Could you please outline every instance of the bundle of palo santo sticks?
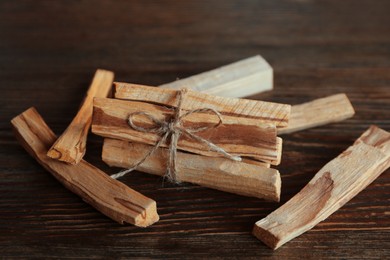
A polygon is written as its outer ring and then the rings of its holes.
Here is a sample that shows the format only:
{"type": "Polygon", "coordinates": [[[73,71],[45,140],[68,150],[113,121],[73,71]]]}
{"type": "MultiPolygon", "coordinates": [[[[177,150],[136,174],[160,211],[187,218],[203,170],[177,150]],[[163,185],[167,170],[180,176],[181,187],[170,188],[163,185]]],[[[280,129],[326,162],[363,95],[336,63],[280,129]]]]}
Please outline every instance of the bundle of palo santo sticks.
{"type": "MultiPolygon", "coordinates": [[[[273,74],[272,69],[262,57],[256,56],[214,70],[156,87],[117,82],[113,83],[114,73],[103,69],[97,71],[81,107],[74,119],[58,139],[33,107],[11,120],[16,136],[30,154],[68,188],[104,214],[120,223],[125,222],[144,227],[155,223],[159,218],[155,201],[131,189],[116,179],[135,169],[139,171],[167,177],[173,182],[188,182],[228,192],[275,201],[280,201],[281,179],[278,170],[271,168],[282,162],[282,139],[277,136],[351,118],[354,114],[354,110],[346,95],[342,93],[294,106],[239,98],[272,89],[273,74]],[[82,159],[86,151],[87,135],[92,124],[92,133],[105,137],[102,154],[103,159],[108,165],[128,169],[110,176],[82,159]],[[106,97],[113,92],[113,98],[106,97]]],[[[302,191],[277,210],[255,224],[253,234],[270,247],[276,249],[284,243],[308,230],[345,204],[390,166],[390,133],[372,126],[348,149],[321,169],[302,191]]]]}
{"type": "MultiPolygon", "coordinates": [[[[188,90],[182,98],[181,108],[178,108],[178,94],[180,90],[163,89],[124,83],[114,83],[114,99],[102,98],[95,98],[93,104],[94,109],[92,127],[92,133],[106,137],[103,148],[103,160],[111,166],[130,168],[147,155],[165,134],[154,131],[140,131],[128,125],[129,115],[133,114],[132,118],[133,124],[141,126],[146,129],[151,129],[158,124],[171,122],[177,109],[182,110],[181,123],[181,134],[177,142],[177,169],[174,181],[182,181],[195,183],[204,186],[238,194],[279,201],[280,195],[280,176],[278,171],[270,168],[270,165],[277,165],[281,162],[282,146],[282,139],[277,136],[277,128],[287,126],[290,109],[290,105],[281,104],[250,100],[219,97],[188,90]],[[214,145],[222,149],[227,153],[240,158],[239,161],[230,158],[212,148],[214,145]],[[194,131],[193,135],[202,138],[202,142],[185,132],[194,131]],[[218,111],[219,116],[212,111],[218,111]],[[212,142],[212,146],[206,144],[212,142]]],[[[163,176],[166,172],[169,150],[173,148],[165,141],[157,150],[148,156],[145,160],[137,169],[144,172],[163,176]]]]}

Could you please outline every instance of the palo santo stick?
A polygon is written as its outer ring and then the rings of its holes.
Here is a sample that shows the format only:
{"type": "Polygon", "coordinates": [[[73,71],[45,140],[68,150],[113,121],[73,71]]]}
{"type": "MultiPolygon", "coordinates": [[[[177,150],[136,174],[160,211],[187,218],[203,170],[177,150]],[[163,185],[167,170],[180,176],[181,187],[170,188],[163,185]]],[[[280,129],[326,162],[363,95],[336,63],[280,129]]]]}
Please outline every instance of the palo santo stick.
{"type": "Polygon", "coordinates": [[[250,164],[252,164],[260,166],[267,168],[270,168],[271,164],[255,160],[253,160],[246,158],[242,158],[242,162],[250,164]]]}
{"type": "MultiPolygon", "coordinates": [[[[203,156],[181,152],[177,152],[177,170],[176,177],[178,181],[188,182],[211,188],[246,196],[268,199],[274,201],[279,201],[281,184],[280,175],[277,170],[251,164],[240,162],[236,162],[223,158],[210,158],[203,156]]],[[[152,147],[148,145],[106,138],[104,142],[102,156],[104,162],[111,166],[126,168],[130,168],[148,153],[152,147]]],[[[163,148],[158,148],[155,152],[147,158],[145,162],[140,165],[136,170],[156,175],[162,176],[166,173],[167,149],[163,148]]]]}
{"type": "MultiPolygon", "coordinates": [[[[252,158],[276,165],[280,163],[281,151],[281,139],[276,137],[276,129],[274,125],[267,125],[259,124],[256,120],[236,117],[223,116],[223,124],[218,127],[208,129],[195,134],[211,142],[220,147],[230,154],[243,156],[252,158]]],[[[154,144],[161,139],[161,134],[154,132],[141,132],[132,128],[128,125],[128,118],[129,114],[142,111],[147,113],[159,120],[168,122],[173,115],[173,111],[165,107],[142,102],[128,101],[104,98],[94,98],[94,111],[92,129],[93,133],[106,137],[147,144],[154,144]]],[[[220,153],[210,150],[208,146],[187,136],[182,134],[178,142],[178,149],[208,156],[222,157],[220,153]]],[[[206,113],[193,113],[183,118],[182,123],[184,127],[189,127],[194,128],[209,125],[216,125],[219,120],[217,116],[206,113]]],[[[156,125],[144,116],[134,116],[133,121],[136,125],[140,125],[145,128],[149,128],[156,125]]],[[[167,143],[161,145],[167,147],[167,143]]]]}
{"type": "Polygon", "coordinates": [[[156,210],[156,202],[129,188],[120,182],[113,179],[97,168],[83,160],[77,165],[71,165],[49,158],[46,154],[48,149],[57,138],[34,108],[30,108],[23,113],[11,120],[16,135],[19,141],[26,150],[46,169],[59,181],[67,188],[81,197],[85,201],[110,218],[122,224],[126,222],[142,227],[146,227],[158,221],[159,217],[156,210]]]}
{"type": "MultiPolygon", "coordinates": [[[[233,98],[227,98],[210,95],[189,90],[182,104],[182,108],[185,110],[189,110],[201,108],[211,108],[216,110],[225,115],[244,117],[256,119],[262,123],[268,123],[275,124],[278,128],[287,126],[289,118],[291,107],[290,105],[275,103],[253,100],[233,98]]],[[[145,86],[126,83],[114,82],[115,90],[115,98],[121,99],[150,102],[166,106],[175,107],[177,106],[177,90],[170,89],[154,88],[152,92],[149,86],[145,86]]]]}
{"type": "Polygon", "coordinates": [[[273,68],[259,55],[257,55],[219,68],[196,75],[159,86],[162,88],[166,88],[179,89],[184,87],[192,89],[196,91],[218,96],[231,97],[243,97],[252,95],[271,90],[273,89],[273,68]]]}
{"type": "Polygon", "coordinates": [[[271,248],[276,249],[285,243],[315,226],[341,207],[366,187],[390,166],[390,133],[373,126],[372,126],[350,147],[336,158],[324,166],[302,190],[285,204],[260,221],[256,222],[253,230],[253,234],[271,248]]]}
{"type": "Polygon", "coordinates": [[[278,129],[278,134],[286,134],[331,123],[341,121],[352,117],[355,113],[354,109],[346,95],[342,93],[314,100],[310,102],[292,106],[290,118],[288,127],[282,129],[278,129]]]}
{"type": "Polygon", "coordinates": [[[86,151],[86,147],[87,135],[92,121],[93,101],[93,97],[106,97],[111,89],[114,76],[114,73],[110,71],[98,69],[95,74],[86,96],[80,109],[77,114],[63,134],[61,135],[50,149],[47,154],[51,158],[73,164],[79,163],[86,151]]]}

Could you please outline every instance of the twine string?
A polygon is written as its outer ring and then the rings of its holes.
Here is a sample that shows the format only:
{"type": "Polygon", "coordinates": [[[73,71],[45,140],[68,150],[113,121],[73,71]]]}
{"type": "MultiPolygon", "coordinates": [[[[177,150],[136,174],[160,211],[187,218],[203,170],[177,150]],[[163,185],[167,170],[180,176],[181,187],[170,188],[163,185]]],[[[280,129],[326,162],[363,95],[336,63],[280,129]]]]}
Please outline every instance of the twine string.
{"type": "Polygon", "coordinates": [[[167,178],[171,181],[178,183],[177,176],[176,167],[177,147],[178,141],[181,135],[186,135],[195,140],[208,146],[209,149],[221,154],[225,157],[234,161],[241,161],[241,157],[232,155],[226,152],[225,150],[209,141],[195,134],[195,133],[207,130],[211,128],[215,128],[223,124],[222,115],[217,110],[210,108],[203,108],[191,110],[181,115],[183,99],[187,91],[186,89],[181,89],[177,94],[178,104],[174,111],[173,118],[169,121],[160,120],[149,114],[142,111],[131,113],[128,118],[128,125],[135,130],[146,133],[156,133],[162,136],[154,145],[145,156],[131,167],[113,175],[110,176],[115,179],[119,178],[136,169],[140,165],[159,148],[163,144],[165,143],[170,135],[170,142],[168,150],[169,153],[166,174],[163,176],[167,178]],[[201,127],[183,127],[182,122],[183,118],[195,113],[204,113],[206,112],[210,112],[216,115],[219,119],[217,123],[213,125],[201,127]],[[137,125],[133,120],[136,115],[141,115],[147,117],[154,125],[151,127],[145,127],[137,125]]]}

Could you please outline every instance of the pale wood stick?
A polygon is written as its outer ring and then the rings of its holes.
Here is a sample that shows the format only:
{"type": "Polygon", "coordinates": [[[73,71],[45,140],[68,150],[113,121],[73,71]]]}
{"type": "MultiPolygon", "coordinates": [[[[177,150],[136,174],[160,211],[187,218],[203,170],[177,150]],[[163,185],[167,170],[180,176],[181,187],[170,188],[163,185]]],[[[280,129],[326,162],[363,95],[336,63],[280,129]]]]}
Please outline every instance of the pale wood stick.
{"type": "MultiPolygon", "coordinates": [[[[216,110],[225,115],[230,115],[257,119],[259,122],[275,124],[278,128],[287,126],[289,118],[291,107],[290,105],[275,103],[253,100],[234,98],[228,98],[210,95],[189,90],[187,93],[182,105],[182,109],[189,110],[203,108],[211,108],[216,110]]],[[[177,90],[170,89],[156,88],[150,91],[151,86],[145,86],[127,83],[114,82],[115,92],[115,98],[122,99],[140,101],[145,101],[167,106],[176,107],[177,105],[177,90]]]]}
{"type": "Polygon", "coordinates": [[[183,79],[160,85],[161,88],[166,88],[179,89],[185,87],[201,92],[213,95],[227,97],[243,97],[252,95],[271,90],[273,89],[273,68],[266,62],[264,58],[259,55],[257,55],[222,67],[183,79]]]}
{"type": "MultiPolygon", "coordinates": [[[[176,177],[178,181],[192,183],[211,188],[246,196],[268,199],[274,201],[279,201],[281,184],[280,174],[277,170],[242,162],[236,162],[223,158],[213,158],[181,152],[177,152],[177,170],[176,177]]],[[[125,168],[130,168],[147,154],[153,146],[106,138],[103,147],[102,158],[108,165],[125,168]]],[[[167,149],[163,148],[159,148],[156,152],[149,156],[137,169],[139,171],[161,176],[165,174],[166,170],[167,154],[167,149]]]]}
{"type": "Polygon", "coordinates": [[[342,93],[318,99],[305,103],[298,105],[294,105],[291,109],[291,113],[288,127],[280,129],[278,129],[278,134],[286,134],[331,123],[341,121],[352,117],[355,113],[354,109],[351,103],[346,95],[342,93]]]}
{"type": "MultiPolygon", "coordinates": [[[[223,116],[223,124],[215,128],[211,128],[195,134],[220,147],[230,154],[249,157],[276,165],[280,163],[281,151],[281,139],[276,137],[276,129],[274,125],[267,125],[258,123],[257,120],[235,117],[223,116]]],[[[128,120],[129,114],[142,111],[147,113],[159,120],[168,122],[173,114],[172,110],[164,107],[143,102],[127,101],[115,99],[99,98],[94,98],[94,111],[92,127],[92,132],[101,136],[147,144],[154,144],[161,139],[161,134],[153,132],[141,132],[132,128],[128,124],[128,120]]],[[[178,149],[208,156],[222,157],[221,154],[211,150],[208,146],[183,134],[182,134],[178,142],[178,149]]],[[[208,125],[216,125],[220,119],[215,115],[204,113],[195,113],[183,118],[183,126],[193,128],[208,125]]],[[[149,128],[156,125],[144,116],[134,116],[133,121],[136,125],[140,125],[145,128],[149,128]]],[[[162,147],[166,147],[170,144],[165,143],[162,147]]]]}
{"type": "Polygon", "coordinates": [[[86,151],[86,144],[88,132],[92,121],[93,101],[93,97],[106,97],[111,89],[114,76],[114,73],[110,71],[98,69],[89,88],[86,96],[77,114],[62,135],[57,140],[50,149],[47,154],[51,158],[73,164],[79,163],[86,151]]]}
{"type": "Polygon", "coordinates": [[[142,227],[148,226],[156,222],[159,218],[156,208],[156,202],[129,188],[120,182],[113,179],[97,168],[82,159],[78,165],[72,165],[47,157],[46,153],[48,149],[57,138],[34,108],[30,108],[15,118],[11,121],[16,135],[19,141],[26,150],[46,169],[59,181],[68,189],[78,195],[85,201],[110,218],[122,224],[126,222],[142,227]]]}
{"type": "Polygon", "coordinates": [[[350,147],[336,158],[325,165],[303,189],[285,204],[260,221],[256,222],[253,230],[253,234],[271,248],[276,249],[285,243],[315,226],[341,207],[377,178],[378,176],[390,166],[390,133],[373,126],[372,126],[350,147]]]}

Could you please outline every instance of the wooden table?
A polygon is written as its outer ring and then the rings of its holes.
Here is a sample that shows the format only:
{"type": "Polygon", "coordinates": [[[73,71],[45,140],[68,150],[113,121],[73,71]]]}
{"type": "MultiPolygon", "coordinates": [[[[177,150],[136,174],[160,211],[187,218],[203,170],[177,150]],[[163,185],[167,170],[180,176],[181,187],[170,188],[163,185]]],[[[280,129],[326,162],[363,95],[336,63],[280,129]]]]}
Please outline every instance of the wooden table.
{"type": "MultiPolygon", "coordinates": [[[[129,186],[156,200],[161,220],[151,227],[143,229],[128,225],[121,226],[102,215],[66,189],[28,155],[15,140],[9,124],[10,119],[31,106],[35,106],[58,135],[64,130],[76,112],[96,68],[105,68],[115,71],[117,80],[144,84],[157,85],[205,71],[253,55],[262,54],[275,68],[275,90],[253,98],[296,104],[339,92],[346,92],[357,110],[354,119],[285,136],[283,162],[278,168],[282,175],[282,203],[298,192],[324,164],[335,157],[348,146],[372,123],[390,131],[390,1],[204,1],[0,1],[0,257],[82,257],[89,258],[150,257],[176,258],[189,257],[264,257],[280,259],[333,258],[390,258],[389,170],[340,210],[310,231],[288,243],[276,251],[272,251],[250,234],[254,222],[264,217],[281,204],[243,197],[188,184],[178,185],[163,183],[161,178],[136,172],[122,179],[129,186]]],[[[86,159],[109,173],[118,171],[107,166],[100,160],[102,138],[90,135],[86,159]]]]}

